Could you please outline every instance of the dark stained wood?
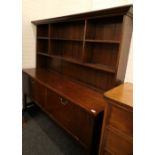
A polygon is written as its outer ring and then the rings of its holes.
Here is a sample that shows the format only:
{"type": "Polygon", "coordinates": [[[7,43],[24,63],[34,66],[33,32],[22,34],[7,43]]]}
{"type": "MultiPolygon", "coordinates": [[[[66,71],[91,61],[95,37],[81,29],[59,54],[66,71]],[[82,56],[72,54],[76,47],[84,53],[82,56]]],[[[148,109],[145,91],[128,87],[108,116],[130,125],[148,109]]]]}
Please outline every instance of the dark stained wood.
{"type": "Polygon", "coordinates": [[[133,92],[131,83],[126,83],[112,89],[112,90],[107,91],[104,95],[104,97],[107,102],[106,111],[104,114],[104,118],[102,130],[102,136],[100,148],[100,155],[104,155],[107,150],[112,154],[125,155],[129,155],[133,154],[133,111],[132,94],[133,92]]]}
{"type": "Polygon", "coordinates": [[[81,56],[82,48],[82,42],[69,41],[68,39],[68,41],[58,40],[51,40],[52,48],[50,52],[51,53],[54,55],[63,57],[65,58],[69,58],[80,60],[81,56]]]}
{"type": "Polygon", "coordinates": [[[51,55],[44,53],[39,52],[36,54],[40,55],[45,56],[49,58],[53,58],[66,61],[66,62],[70,62],[71,63],[80,65],[86,67],[98,70],[107,72],[111,73],[115,73],[115,68],[111,66],[107,65],[99,64],[86,63],[82,63],[81,61],[73,59],[73,58],[64,57],[56,55],[51,55]]]}
{"type": "Polygon", "coordinates": [[[35,81],[36,80],[32,80],[30,81],[31,93],[32,94],[31,98],[39,104],[40,104],[41,107],[44,107],[45,101],[45,87],[41,84],[35,81]]]}
{"type": "Polygon", "coordinates": [[[23,92],[23,109],[26,109],[26,103],[27,97],[31,98],[32,99],[39,104],[40,104],[40,106],[44,107],[45,101],[45,87],[41,84],[34,80],[30,78],[28,74],[27,74],[23,71],[22,75],[23,83],[22,81],[23,87],[22,86],[23,92]]]}
{"type": "Polygon", "coordinates": [[[121,41],[109,40],[102,40],[94,39],[96,40],[92,39],[86,39],[85,42],[98,43],[104,43],[115,44],[119,44],[120,42],[121,41]]]}
{"type": "Polygon", "coordinates": [[[38,36],[37,35],[37,39],[45,39],[45,40],[50,38],[48,37],[44,37],[40,36],[42,37],[38,36]]]}
{"type": "Polygon", "coordinates": [[[103,119],[104,101],[102,98],[102,93],[97,92],[90,89],[80,84],[67,79],[59,73],[52,71],[51,72],[44,69],[24,69],[23,72],[23,76],[28,77],[29,85],[28,83],[30,89],[27,90],[30,98],[36,102],[38,106],[39,106],[55,121],[71,135],[79,142],[80,142],[89,154],[97,154],[99,146],[101,128],[103,119]]]}
{"type": "Polygon", "coordinates": [[[105,44],[101,44],[91,43],[87,43],[86,46],[86,50],[88,57],[86,61],[93,64],[101,64],[106,65],[111,67],[115,67],[116,65],[117,56],[118,52],[118,48],[117,44],[111,44],[113,45],[105,44]]]}
{"type": "Polygon", "coordinates": [[[37,29],[37,37],[48,37],[48,24],[42,24],[44,25],[39,25],[37,29]]]}
{"type": "Polygon", "coordinates": [[[22,89],[23,95],[27,95],[30,96],[31,95],[30,90],[31,92],[30,88],[31,90],[30,85],[30,80],[28,75],[23,72],[25,71],[22,71],[22,89]]]}
{"type": "Polygon", "coordinates": [[[120,48],[119,50],[117,62],[117,68],[116,81],[121,82],[123,82],[125,77],[126,70],[128,59],[128,55],[131,39],[132,34],[133,20],[128,16],[126,15],[123,17],[122,34],[120,48]]]}
{"type": "Polygon", "coordinates": [[[86,21],[82,20],[77,20],[79,21],[65,22],[67,21],[63,22],[57,23],[50,25],[52,26],[52,30],[50,36],[50,38],[54,38],[67,39],[81,40],[83,39],[84,31],[84,22],[86,21]]]}
{"type": "Polygon", "coordinates": [[[72,41],[79,42],[84,40],[81,39],[73,39],[65,38],[61,38],[53,37],[55,38],[51,38],[49,39],[53,40],[66,41],[72,41]]]}
{"type": "MultiPolygon", "coordinates": [[[[37,54],[36,59],[36,67],[39,68],[46,68],[47,66],[47,61],[50,59],[44,55],[48,55],[45,53],[40,54],[42,55],[37,54]],[[43,56],[44,56],[44,57],[43,58],[43,56]]],[[[39,53],[40,53],[40,52],[39,51],[39,53]]]]}
{"type": "Polygon", "coordinates": [[[71,135],[86,148],[88,154],[98,155],[101,129],[101,126],[104,130],[106,125],[106,136],[102,133],[106,143],[104,143],[103,148],[104,154],[112,154],[120,148],[117,144],[115,148],[114,143],[118,143],[126,146],[123,146],[125,150],[130,150],[130,145],[128,148],[128,140],[131,145],[132,123],[124,122],[126,120],[131,121],[132,117],[132,109],[120,103],[117,107],[114,100],[106,98],[107,104],[103,98],[104,92],[114,87],[120,82],[124,82],[124,76],[126,72],[126,68],[132,30],[132,6],[130,5],[96,11],[61,17],[36,21],[31,22],[37,26],[36,43],[36,69],[23,69],[23,105],[25,108],[27,96],[29,97],[34,101],[54,120],[71,135]],[[113,143],[110,138],[114,137],[122,137],[113,143]],[[126,138],[126,142],[122,144],[124,138],[126,138]],[[113,149],[110,148],[111,145],[113,149]]]}
{"type": "Polygon", "coordinates": [[[44,53],[46,53],[47,55],[48,51],[48,40],[46,39],[37,39],[37,46],[38,44],[37,48],[37,52],[44,53]]]}
{"type": "Polygon", "coordinates": [[[47,89],[47,94],[46,107],[45,105],[47,112],[49,112],[52,116],[52,117],[56,118],[58,122],[74,136],[76,136],[76,139],[81,142],[84,146],[85,147],[90,149],[92,141],[91,140],[93,135],[94,117],[93,117],[88,113],[86,113],[83,109],[67,100],[68,99],[63,98],[57,94],[52,91],[48,90],[47,89]]]}
{"type": "Polygon", "coordinates": [[[108,17],[106,18],[102,17],[93,19],[89,19],[88,22],[86,37],[87,39],[100,40],[109,40],[120,41],[121,35],[121,29],[123,16],[116,16],[114,17],[108,17]]]}
{"type": "MultiPolygon", "coordinates": [[[[92,69],[88,67],[89,68],[85,68],[85,67],[74,64],[70,65],[70,63],[66,62],[64,62],[63,65],[63,74],[64,74],[72,78],[82,82],[85,83],[89,84],[92,87],[100,89],[103,92],[108,89],[110,89],[113,85],[113,81],[114,79],[113,74],[112,74],[108,72],[99,71],[95,69],[96,66],[92,69]]],[[[88,65],[90,64],[85,64],[88,65]]]]}
{"type": "Polygon", "coordinates": [[[96,78],[93,80],[90,79],[87,83],[91,86],[104,91],[112,88],[119,83],[124,81],[126,71],[127,61],[129,50],[130,42],[132,31],[132,6],[125,6],[121,7],[88,13],[78,15],[55,18],[51,20],[44,20],[49,22],[43,24],[42,21],[37,21],[32,23],[37,24],[37,54],[39,54],[37,62],[37,67],[42,68],[42,67],[47,68],[53,69],[63,74],[66,73],[66,69],[66,64],[71,66],[71,71],[67,71],[68,72],[76,72],[80,74],[80,79],[78,74],[71,73],[66,75],[69,75],[80,81],[84,82],[87,80],[86,78],[85,72],[87,72],[88,77],[94,77],[92,74],[96,74],[96,78]],[[51,66],[59,63],[59,67],[51,66]],[[101,78],[97,76],[101,76],[104,80],[95,80],[101,78]],[[108,73],[113,73],[113,75],[109,75],[108,73]],[[83,68],[81,72],[78,71],[83,68]],[[44,56],[48,57],[50,58],[45,58],[44,56]],[[119,13],[117,15],[116,11],[119,13]],[[116,14],[112,14],[115,12],[116,14]]]}
{"type": "Polygon", "coordinates": [[[51,71],[50,72],[44,69],[24,69],[24,73],[25,73],[31,77],[31,78],[40,83],[45,87],[46,87],[61,95],[63,97],[76,104],[85,110],[93,115],[95,115],[100,112],[103,111],[104,107],[104,101],[102,97],[102,93],[97,92],[90,89],[80,84],[73,81],[69,80],[62,75],[57,72],[51,71]],[[90,111],[92,110],[96,111],[94,112],[90,111]]]}

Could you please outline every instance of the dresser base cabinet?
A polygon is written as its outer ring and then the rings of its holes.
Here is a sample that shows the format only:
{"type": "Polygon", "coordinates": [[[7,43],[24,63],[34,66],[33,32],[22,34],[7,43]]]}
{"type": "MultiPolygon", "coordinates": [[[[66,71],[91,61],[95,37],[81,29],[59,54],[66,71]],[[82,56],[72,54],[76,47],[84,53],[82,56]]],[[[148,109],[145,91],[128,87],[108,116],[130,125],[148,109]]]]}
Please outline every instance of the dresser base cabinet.
{"type": "MultiPolygon", "coordinates": [[[[28,97],[34,101],[45,113],[61,127],[64,129],[75,139],[85,148],[87,154],[94,154],[94,155],[98,154],[99,144],[100,140],[100,136],[103,118],[103,107],[97,107],[101,109],[100,110],[99,112],[96,111],[100,109],[98,109],[93,111],[94,112],[89,111],[84,107],[79,106],[78,104],[71,101],[62,95],[56,92],[52,89],[49,89],[44,83],[37,80],[31,77],[23,71],[23,87],[25,84],[29,87],[27,88],[23,88],[23,96],[28,97]]],[[[26,99],[24,102],[25,108],[26,106],[26,99]]]]}
{"type": "Polygon", "coordinates": [[[52,91],[48,90],[47,91],[47,96],[46,103],[45,107],[47,112],[53,117],[56,118],[57,121],[74,136],[76,136],[75,138],[79,140],[86,146],[91,146],[91,142],[90,144],[92,138],[91,135],[93,135],[94,118],[94,117],[85,111],[81,108],[77,106],[73,103],[65,99],[52,91]]]}

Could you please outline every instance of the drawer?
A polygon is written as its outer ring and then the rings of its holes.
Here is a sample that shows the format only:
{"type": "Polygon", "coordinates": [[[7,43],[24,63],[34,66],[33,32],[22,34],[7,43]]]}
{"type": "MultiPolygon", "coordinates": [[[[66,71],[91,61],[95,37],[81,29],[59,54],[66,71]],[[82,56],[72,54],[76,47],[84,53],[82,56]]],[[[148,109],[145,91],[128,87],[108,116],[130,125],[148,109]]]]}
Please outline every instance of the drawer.
{"type": "Polygon", "coordinates": [[[65,99],[60,96],[54,92],[50,90],[47,90],[47,97],[45,105],[45,108],[48,113],[53,116],[55,120],[71,133],[77,140],[80,140],[84,146],[89,147],[91,146],[93,132],[94,120],[93,116],[88,113],[81,108],[65,99]]]}
{"type": "Polygon", "coordinates": [[[133,154],[132,149],[133,151],[133,147],[132,142],[126,139],[118,134],[114,133],[114,132],[107,129],[106,128],[105,137],[106,135],[105,140],[105,145],[104,147],[106,151],[106,149],[111,150],[109,151],[113,153],[111,154],[120,155],[131,155],[133,154]]]}
{"type": "Polygon", "coordinates": [[[132,137],[133,135],[133,113],[129,111],[113,106],[110,106],[110,113],[108,118],[107,125],[111,126],[123,132],[132,137]]]}
{"type": "Polygon", "coordinates": [[[44,107],[45,101],[45,87],[39,83],[32,79],[30,79],[31,94],[30,97],[35,101],[42,107],[44,107]]]}

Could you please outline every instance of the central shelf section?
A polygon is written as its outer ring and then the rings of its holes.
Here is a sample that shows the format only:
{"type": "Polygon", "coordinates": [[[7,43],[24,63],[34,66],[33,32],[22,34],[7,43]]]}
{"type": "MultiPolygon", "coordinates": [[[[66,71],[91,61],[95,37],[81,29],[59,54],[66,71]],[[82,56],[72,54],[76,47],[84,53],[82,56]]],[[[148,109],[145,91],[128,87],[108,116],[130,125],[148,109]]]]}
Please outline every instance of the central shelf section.
{"type": "Polygon", "coordinates": [[[50,40],[51,44],[51,45],[50,49],[49,54],[59,56],[72,58],[76,60],[80,60],[81,59],[83,44],[84,43],[80,41],[64,40],[66,41],[62,40],[50,40]]]}
{"type": "Polygon", "coordinates": [[[42,53],[38,52],[37,54],[39,55],[46,56],[46,57],[58,59],[66,61],[71,63],[76,64],[87,67],[94,69],[92,68],[99,70],[111,73],[115,73],[115,69],[114,68],[107,65],[96,64],[88,63],[83,63],[75,59],[67,57],[64,57],[56,55],[51,55],[44,53],[40,52],[42,53]]]}
{"type": "Polygon", "coordinates": [[[116,73],[117,64],[117,60],[118,54],[121,38],[121,29],[122,21],[123,19],[121,15],[116,17],[104,17],[84,19],[57,22],[53,23],[46,24],[42,24],[37,27],[37,54],[48,57],[54,59],[58,59],[72,63],[84,66],[90,68],[95,69],[106,72],[112,73],[116,73]]]}
{"type": "Polygon", "coordinates": [[[54,39],[56,39],[54,38],[59,39],[59,38],[62,39],[67,40],[65,39],[72,40],[83,40],[84,31],[85,21],[86,20],[77,20],[75,21],[71,21],[61,22],[55,23],[50,25],[50,38],[54,39]]]}

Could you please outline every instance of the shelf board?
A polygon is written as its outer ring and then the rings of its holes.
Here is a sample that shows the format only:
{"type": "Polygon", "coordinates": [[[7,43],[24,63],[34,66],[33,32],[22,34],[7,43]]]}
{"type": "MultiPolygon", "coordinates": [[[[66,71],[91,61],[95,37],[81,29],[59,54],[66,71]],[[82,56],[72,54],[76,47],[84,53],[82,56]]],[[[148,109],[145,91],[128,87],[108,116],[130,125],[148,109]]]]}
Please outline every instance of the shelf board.
{"type": "Polygon", "coordinates": [[[100,70],[105,71],[112,73],[115,73],[115,71],[114,67],[108,66],[109,65],[96,64],[88,63],[84,63],[84,65],[92,68],[100,70]]]}
{"type": "Polygon", "coordinates": [[[99,40],[89,39],[84,40],[87,42],[98,43],[104,43],[115,44],[119,44],[120,42],[121,41],[109,40],[99,40]]]}
{"type": "Polygon", "coordinates": [[[84,41],[81,39],[75,39],[63,38],[51,38],[49,39],[54,40],[67,41],[84,41]]]}
{"type": "Polygon", "coordinates": [[[107,72],[111,73],[115,73],[115,69],[112,67],[107,65],[95,64],[88,63],[84,63],[78,60],[72,58],[64,57],[56,55],[51,55],[43,53],[38,52],[39,55],[47,56],[53,58],[59,59],[72,63],[80,65],[91,68],[107,72]]]}
{"type": "Polygon", "coordinates": [[[82,62],[79,61],[75,59],[67,57],[64,57],[56,55],[49,55],[49,57],[60,59],[65,61],[77,64],[83,65],[82,62]]]}
{"type": "Polygon", "coordinates": [[[48,39],[50,38],[46,37],[38,36],[37,39],[48,39]]]}
{"type": "Polygon", "coordinates": [[[45,56],[48,56],[49,58],[49,54],[41,52],[37,52],[37,54],[45,56]]]}

